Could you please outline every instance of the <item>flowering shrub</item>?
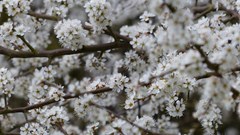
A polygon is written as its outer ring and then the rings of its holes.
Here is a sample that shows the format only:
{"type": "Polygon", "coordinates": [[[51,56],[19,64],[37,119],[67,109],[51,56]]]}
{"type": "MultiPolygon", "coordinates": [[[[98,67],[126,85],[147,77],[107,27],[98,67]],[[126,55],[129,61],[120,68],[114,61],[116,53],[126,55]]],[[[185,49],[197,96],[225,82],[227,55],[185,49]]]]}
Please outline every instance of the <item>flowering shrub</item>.
{"type": "Polygon", "coordinates": [[[0,5],[0,127],[0,135],[18,134],[23,135],[168,135],[191,135],[196,134],[215,135],[219,134],[234,135],[240,134],[240,11],[240,0],[1,0],[0,5]]]}

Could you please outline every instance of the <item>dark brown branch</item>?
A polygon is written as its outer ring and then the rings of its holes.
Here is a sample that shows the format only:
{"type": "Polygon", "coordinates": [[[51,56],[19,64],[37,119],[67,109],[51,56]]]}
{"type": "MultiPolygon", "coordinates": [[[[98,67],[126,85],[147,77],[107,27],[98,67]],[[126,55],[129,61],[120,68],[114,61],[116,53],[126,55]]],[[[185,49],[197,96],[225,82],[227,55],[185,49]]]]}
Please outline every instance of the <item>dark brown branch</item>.
{"type": "Polygon", "coordinates": [[[222,5],[219,7],[219,11],[220,10],[226,11],[225,12],[233,17],[238,19],[239,20],[240,20],[240,16],[237,11],[228,9],[222,5]]]}
{"type": "MultiPolygon", "coordinates": [[[[108,30],[104,30],[105,34],[110,35],[108,36],[113,36],[114,34],[115,38],[121,39],[127,42],[131,41],[132,39],[126,36],[121,35],[118,33],[111,30],[110,30],[106,29],[108,30]]],[[[92,29],[92,28],[93,27],[89,26],[83,24],[83,28],[89,31],[93,30],[92,29]]]]}
{"type": "MultiPolygon", "coordinates": [[[[195,20],[196,20],[212,11],[217,10],[216,8],[215,10],[212,4],[206,4],[199,6],[191,7],[191,11],[192,10],[194,14],[199,13],[195,18],[195,20]]],[[[239,13],[235,10],[228,9],[222,5],[220,5],[218,10],[220,10],[225,11],[229,16],[230,14],[231,18],[229,20],[231,20],[235,18],[239,20],[240,20],[240,14],[237,14],[239,13]]],[[[227,20],[225,21],[224,22],[228,21],[227,20]]]]}
{"type": "Polygon", "coordinates": [[[236,72],[240,71],[240,67],[239,66],[234,68],[230,71],[232,72],[236,72]]]}
{"type": "MultiPolygon", "coordinates": [[[[4,110],[0,110],[0,114],[16,113],[22,112],[26,112],[26,111],[38,108],[54,103],[59,102],[54,100],[54,99],[50,99],[43,102],[40,102],[40,103],[28,106],[16,108],[4,110]]],[[[82,95],[87,94],[97,94],[111,91],[113,89],[107,88],[100,88],[102,89],[98,89],[93,91],[84,92],[79,94],[73,95],[66,95],[62,97],[66,100],[69,99],[71,99],[76,98],[82,95]]]]}
{"type": "Polygon", "coordinates": [[[199,5],[198,4],[198,0],[195,0],[195,6],[199,5]]]}
{"type": "Polygon", "coordinates": [[[111,35],[114,39],[114,41],[118,43],[119,41],[119,39],[115,34],[110,26],[107,26],[107,31],[108,29],[109,34],[111,34],[111,35]]]}
{"type": "Polygon", "coordinates": [[[213,7],[212,5],[208,5],[206,9],[202,12],[194,17],[194,20],[196,20],[206,15],[215,9],[213,7]]]}
{"type": "Polygon", "coordinates": [[[58,21],[62,19],[62,18],[55,16],[47,15],[39,13],[36,13],[31,11],[27,13],[29,14],[28,15],[38,18],[43,19],[55,21],[58,21]]]}
{"type": "Polygon", "coordinates": [[[206,73],[205,75],[198,76],[194,78],[197,80],[208,78],[212,76],[221,77],[222,77],[222,75],[216,72],[208,72],[210,73],[206,73]]]}
{"type": "Polygon", "coordinates": [[[209,7],[207,6],[209,5],[205,4],[200,6],[189,7],[194,14],[203,12],[204,11],[209,7]]]}
{"type": "Polygon", "coordinates": [[[207,54],[202,50],[201,46],[198,45],[194,45],[194,46],[198,52],[199,52],[202,57],[204,61],[203,62],[207,64],[208,68],[213,70],[217,72],[219,67],[219,65],[211,62],[210,61],[208,58],[207,54]]]}
{"type": "Polygon", "coordinates": [[[49,50],[37,51],[39,52],[35,54],[31,52],[27,51],[16,51],[0,46],[0,54],[2,54],[6,56],[8,56],[12,58],[25,58],[42,57],[48,57],[52,58],[65,55],[69,55],[83,53],[89,53],[99,51],[103,51],[112,49],[123,48],[128,48],[132,47],[127,43],[123,42],[119,42],[117,45],[115,42],[111,42],[113,43],[109,43],[94,45],[84,46],[83,48],[75,51],[68,49],[61,49],[49,50]]]}
{"type": "Polygon", "coordinates": [[[56,124],[56,126],[64,135],[68,135],[67,131],[63,128],[61,124],[56,124]]]}
{"type": "Polygon", "coordinates": [[[141,118],[141,106],[139,98],[137,101],[138,111],[138,117],[141,118]]]}
{"type": "Polygon", "coordinates": [[[233,93],[232,98],[236,100],[239,96],[240,95],[239,91],[232,87],[231,88],[231,92],[233,93]]]}
{"type": "Polygon", "coordinates": [[[37,52],[28,42],[23,36],[22,36],[16,36],[21,39],[26,46],[27,44],[27,46],[35,55],[37,52]]]}

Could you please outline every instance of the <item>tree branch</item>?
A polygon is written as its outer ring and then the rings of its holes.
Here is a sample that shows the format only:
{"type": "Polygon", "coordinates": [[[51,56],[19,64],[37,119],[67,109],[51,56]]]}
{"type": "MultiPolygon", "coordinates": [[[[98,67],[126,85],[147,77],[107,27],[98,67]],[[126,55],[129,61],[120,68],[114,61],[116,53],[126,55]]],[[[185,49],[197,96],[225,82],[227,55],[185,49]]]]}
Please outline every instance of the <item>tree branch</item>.
{"type": "Polygon", "coordinates": [[[233,16],[231,17],[238,18],[236,19],[240,20],[240,16],[237,11],[228,9],[222,5],[219,7],[219,10],[222,10],[226,12],[228,14],[233,16]]]}
{"type": "Polygon", "coordinates": [[[194,20],[197,20],[206,15],[215,9],[213,7],[211,4],[209,4],[206,9],[207,10],[205,10],[199,14],[194,17],[194,20]]]}
{"type": "Polygon", "coordinates": [[[138,111],[138,117],[141,118],[141,106],[139,98],[137,101],[138,111]]]}
{"type": "Polygon", "coordinates": [[[209,72],[205,74],[200,76],[195,77],[196,81],[197,80],[208,78],[212,76],[222,77],[222,75],[216,72],[209,72]]]}
{"type": "Polygon", "coordinates": [[[123,48],[131,48],[131,47],[128,43],[122,42],[120,42],[117,44],[114,42],[110,43],[100,44],[95,45],[91,45],[85,46],[81,49],[75,51],[68,49],[61,49],[49,50],[37,51],[39,52],[35,54],[31,52],[27,51],[16,51],[0,46],[0,54],[11,57],[12,58],[25,58],[42,57],[51,57],[51,58],[60,56],[65,55],[69,55],[83,53],[89,53],[99,51],[103,51],[112,49],[123,48]]]}
{"type": "Polygon", "coordinates": [[[63,128],[61,124],[56,124],[56,126],[64,135],[68,135],[67,131],[63,128]]]}
{"type": "MultiPolygon", "coordinates": [[[[26,112],[26,111],[38,108],[54,103],[59,102],[54,100],[54,99],[50,99],[43,102],[40,102],[40,103],[28,106],[22,107],[11,109],[0,110],[0,114],[16,113],[22,112],[26,112]]],[[[92,91],[89,91],[81,93],[75,95],[71,95],[71,94],[63,96],[63,97],[65,100],[70,99],[76,98],[85,94],[97,94],[101,93],[108,92],[112,91],[112,89],[105,87],[107,88],[103,88],[92,91]]]]}
{"type": "Polygon", "coordinates": [[[43,19],[55,21],[58,21],[62,19],[62,18],[55,16],[47,15],[43,14],[30,11],[29,10],[28,15],[38,18],[43,19]]]}
{"type": "Polygon", "coordinates": [[[28,41],[23,37],[25,36],[16,36],[19,38],[23,41],[23,44],[24,42],[26,46],[35,54],[38,52],[28,43],[28,41]]]}
{"type": "Polygon", "coordinates": [[[194,45],[194,46],[198,52],[199,52],[202,57],[204,61],[203,62],[207,64],[208,68],[213,70],[217,72],[219,67],[219,65],[211,62],[208,58],[207,54],[202,50],[201,46],[197,45],[194,45]]]}

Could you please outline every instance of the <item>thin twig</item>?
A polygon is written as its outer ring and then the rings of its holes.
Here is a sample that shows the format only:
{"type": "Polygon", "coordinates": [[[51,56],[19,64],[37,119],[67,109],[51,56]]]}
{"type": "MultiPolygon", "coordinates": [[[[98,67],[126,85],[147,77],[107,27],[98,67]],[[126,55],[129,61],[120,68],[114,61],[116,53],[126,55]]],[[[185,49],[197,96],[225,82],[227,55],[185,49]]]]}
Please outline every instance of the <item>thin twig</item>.
{"type": "Polygon", "coordinates": [[[213,6],[211,4],[207,6],[209,7],[206,9],[206,10],[199,14],[195,17],[194,16],[194,20],[196,20],[202,17],[203,16],[207,15],[209,13],[214,10],[213,6]]]}
{"type": "MultiPolygon", "coordinates": [[[[125,41],[126,42],[130,42],[132,39],[126,36],[124,36],[118,33],[111,30],[110,32],[108,28],[107,30],[104,30],[104,33],[111,36],[114,35],[115,35],[116,38],[118,38],[118,40],[121,39],[125,41]]],[[[87,25],[84,25],[83,23],[83,28],[89,31],[93,30],[92,29],[92,27],[87,25]]]]}
{"type": "Polygon", "coordinates": [[[222,75],[216,72],[209,72],[205,74],[200,76],[195,77],[196,81],[197,80],[208,78],[212,76],[214,76],[221,77],[222,75]]]}
{"type": "Polygon", "coordinates": [[[85,46],[81,49],[75,51],[68,49],[59,49],[49,50],[37,51],[39,52],[35,54],[31,52],[25,51],[16,51],[0,46],[0,54],[11,57],[12,58],[25,58],[42,57],[50,57],[52,58],[65,55],[69,55],[83,53],[89,53],[93,52],[102,51],[113,49],[124,48],[131,48],[131,47],[128,43],[124,42],[121,42],[117,44],[114,42],[110,43],[100,44],[95,45],[91,45],[85,46]]]}
{"type": "Polygon", "coordinates": [[[198,0],[195,0],[195,6],[199,5],[198,4],[198,0]]]}
{"type": "Polygon", "coordinates": [[[29,121],[26,110],[25,112],[23,112],[26,122],[28,123],[29,121]]]}
{"type": "MultiPolygon", "coordinates": [[[[50,100],[46,100],[46,101],[31,105],[23,107],[16,108],[10,109],[8,109],[0,110],[0,114],[16,113],[22,112],[26,112],[26,111],[38,108],[40,108],[47,105],[58,102],[58,101],[53,100],[55,99],[48,99],[50,100]]],[[[97,94],[101,93],[108,92],[112,91],[112,89],[105,87],[107,88],[101,88],[93,91],[89,91],[81,93],[74,95],[71,94],[63,96],[63,97],[65,100],[69,99],[78,98],[78,97],[83,95],[86,94],[97,94]]]]}
{"type": "Polygon", "coordinates": [[[110,34],[111,34],[117,44],[119,41],[119,40],[115,34],[112,30],[113,29],[109,26],[107,26],[107,28],[110,34]]]}
{"type": "Polygon", "coordinates": [[[48,20],[57,21],[61,20],[62,18],[55,16],[47,15],[39,13],[34,13],[36,12],[29,11],[28,14],[29,15],[37,18],[44,19],[48,20]]]}
{"type": "Polygon", "coordinates": [[[35,54],[37,54],[37,52],[28,42],[23,36],[16,36],[21,39],[28,48],[35,54]]]}
{"type": "Polygon", "coordinates": [[[138,109],[138,117],[141,118],[141,106],[139,98],[137,101],[138,109]]]}
{"type": "Polygon", "coordinates": [[[238,18],[236,19],[240,20],[240,16],[238,12],[237,11],[228,9],[222,5],[220,5],[219,10],[222,10],[226,12],[228,14],[233,16],[231,17],[238,18]]]}
{"type": "Polygon", "coordinates": [[[209,59],[206,53],[202,50],[201,46],[197,45],[194,45],[194,46],[196,49],[200,54],[204,60],[204,64],[205,62],[210,70],[211,69],[217,72],[219,67],[219,65],[215,63],[212,63],[209,59]]]}
{"type": "Polygon", "coordinates": [[[68,135],[67,131],[63,128],[61,124],[56,124],[56,126],[64,135],[68,135]]]}

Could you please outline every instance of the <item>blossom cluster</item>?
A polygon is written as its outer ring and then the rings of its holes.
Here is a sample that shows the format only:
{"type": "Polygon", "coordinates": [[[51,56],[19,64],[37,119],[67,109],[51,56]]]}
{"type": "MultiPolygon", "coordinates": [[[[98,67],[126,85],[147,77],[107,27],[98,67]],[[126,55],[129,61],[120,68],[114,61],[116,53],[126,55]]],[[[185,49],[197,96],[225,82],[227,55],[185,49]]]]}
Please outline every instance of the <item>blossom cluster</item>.
{"type": "MultiPolygon", "coordinates": [[[[27,13],[28,10],[30,10],[30,4],[31,4],[33,0],[9,0],[11,1],[7,0],[3,0],[0,4],[1,6],[3,5],[7,10],[8,15],[11,16],[15,16],[17,14],[23,13],[27,13]]],[[[2,11],[1,9],[0,11],[2,11]]]]}
{"type": "Polygon", "coordinates": [[[238,126],[240,122],[240,26],[240,0],[107,0],[1,0],[0,5],[0,122],[0,134],[42,135],[153,135],[165,134],[177,135],[191,135],[196,134],[215,135],[219,134],[234,135],[240,134],[238,126]]]}
{"type": "Polygon", "coordinates": [[[91,43],[91,41],[89,37],[88,36],[88,31],[83,29],[82,26],[81,21],[77,20],[63,20],[63,21],[58,23],[55,27],[54,29],[57,37],[61,43],[63,47],[65,47],[74,50],[80,49],[84,46],[82,45],[87,45],[91,43]],[[70,43],[72,44],[69,44],[70,43]]]}
{"type": "Polygon", "coordinates": [[[10,71],[9,71],[5,68],[0,68],[0,84],[1,94],[4,94],[8,96],[12,96],[10,95],[14,93],[13,89],[14,91],[14,79],[10,71]]]}
{"type": "Polygon", "coordinates": [[[91,25],[92,25],[95,32],[100,32],[104,29],[106,29],[106,27],[111,25],[111,8],[110,3],[105,0],[90,0],[90,1],[86,3],[84,7],[86,8],[86,12],[88,13],[89,20],[91,25]]]}

